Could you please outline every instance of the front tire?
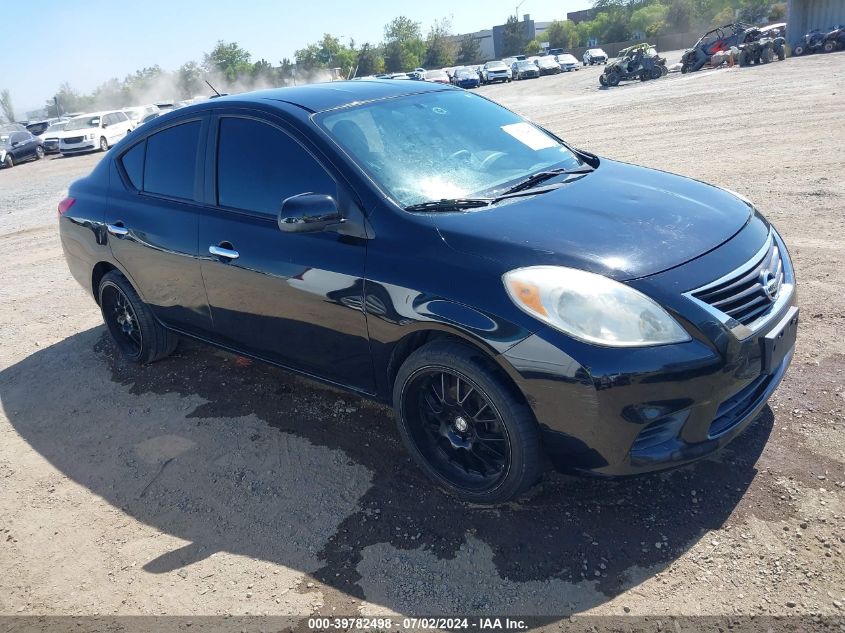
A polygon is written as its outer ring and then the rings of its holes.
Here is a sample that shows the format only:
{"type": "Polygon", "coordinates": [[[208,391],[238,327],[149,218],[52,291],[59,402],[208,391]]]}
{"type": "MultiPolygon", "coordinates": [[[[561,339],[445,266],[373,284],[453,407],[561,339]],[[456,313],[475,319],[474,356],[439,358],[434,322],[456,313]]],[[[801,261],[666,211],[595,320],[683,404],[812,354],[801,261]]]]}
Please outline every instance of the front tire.
{"type": "Polygon", "coordinates": [[[99,302],[104,321],[116,345],[124,357],[131,362],[145,364],[157,361],[171,354],[178,346],[178,336],[161,325],[125,277],[117,271],[111,271],[103,276],[98,291],[99,302]]]}
{"type": "Polygon", "coordinates": [[[836,46],[834,42],[832,41],[826,41],[823,46],[823,50],[825,53],[829,53],[834,51],[836,50],[836,46]]]}
{"type": "Polygon", "coordinates": [[[43,147],[39,146],[36,149],[36,160],[40,160],[44,158],[45,157],[45,153],[43,147]]]}
{"type": "Polygon", "coordinates": [[[99,147],[101,151],[106,152],[109,148],[108,142],[106,138],[104,136],[100,138],[99,147]]]}
{"type": "Polygon", "coordinates": [[[394,385],[393,398],[399,432],[407,449],[418,466],[442,489],[461,500],[484,504],[499,504],[515,499],[537,481],[542,470],[538,427],[529,408],[518,398],[513,389],[482,354],[465,345],[451,342],[432,342],[415,351],[400,368],[394,385]]]}
{"type": "Polygon", "coordinates": [[[10,168],[14,167],[15,163],[13,157],[9,154],[7,154],[3,163],[5,167],[10,169],[10,168]]]}

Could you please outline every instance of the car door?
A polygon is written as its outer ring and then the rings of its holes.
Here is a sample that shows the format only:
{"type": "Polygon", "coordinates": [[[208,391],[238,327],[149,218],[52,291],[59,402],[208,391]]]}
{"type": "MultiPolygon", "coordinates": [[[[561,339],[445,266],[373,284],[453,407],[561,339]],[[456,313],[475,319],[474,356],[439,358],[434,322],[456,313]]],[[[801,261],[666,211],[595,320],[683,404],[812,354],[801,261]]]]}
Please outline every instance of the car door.
{"type": "Polygon", "coordinates": [[[10,142],[11,148],[10,152],[15,162],[21,162],[32,156],[34,152],[34,144],[29,142],[31,135],[26,132],[13,132],[10,138],[10,142]]]}
{"type": "Polygon", "coordinates": [[[201,208],[204,151],[208,118],[201,113],[172,121],[169,125],[155,130],[121,152],[115,159],[106,220],[109,244],[113,255],[127,273],[141,296],[161,322],[175,329],[206,337],[212,328],[197,253],[198,212],[201,208]]]}
{"type": "Polygon", "coordinates": [[[283,121],[265,113],[252,115],[222,113],[211,120],[206,194],[208,203],[199,228],[199,247],[204,256],[202,269],[217,340],[222,344],[331,381],[365,391],[373,391],[374,381],[363,304],[363,281],[366,246],[364,238],[330,230],[310,233],[288,233],[280,231],[278,216],[283,200],[306,192],[332,195],[346,217],[360,213],[344,183],[340,183],[283,121]]]}

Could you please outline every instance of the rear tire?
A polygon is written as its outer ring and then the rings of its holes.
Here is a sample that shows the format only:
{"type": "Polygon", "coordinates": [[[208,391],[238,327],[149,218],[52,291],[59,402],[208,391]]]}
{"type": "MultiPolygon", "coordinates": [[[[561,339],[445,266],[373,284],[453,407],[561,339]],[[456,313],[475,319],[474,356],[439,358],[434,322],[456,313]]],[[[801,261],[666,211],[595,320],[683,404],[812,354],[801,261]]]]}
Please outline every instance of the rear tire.
{"type": "Polygon", "coordinates": [[[805,45],[799,44],[793,48],[792,53],[793,56],[802,56],[806,51],[806,50],[804,46],[805,45]]]}
{"type": "Polygon", "coordinates": [[[832,41],[826,41],[823,46],[823,50],[825,53],[829,53],[834,51],[836,50],[836,46],[834,42],[832,41]]]}
{"type": "Polygon", "coordinates": [[[112,270],[104,275],[99,285],[98,296],[103,319],[116,345],[124,357],[131,362],[142,364],[152,363],[169,355],[176,349],[179,340],[177,335],[160,324],[129,282],[120,272],[112,270]]]}
{"type": "Polygon", "coordinates": [[[484,504],[499,504],[515,499],[536,482],[541,472],[541,455],[538,427],[529,408],[517,397],[512,388],[481,353],[460,343],[440,341],[430,343],[413,352],[400,368],[394,385],[393,398],[399,432],[407,449],[418,466],[442,489],[461,500],[484,504]]]}

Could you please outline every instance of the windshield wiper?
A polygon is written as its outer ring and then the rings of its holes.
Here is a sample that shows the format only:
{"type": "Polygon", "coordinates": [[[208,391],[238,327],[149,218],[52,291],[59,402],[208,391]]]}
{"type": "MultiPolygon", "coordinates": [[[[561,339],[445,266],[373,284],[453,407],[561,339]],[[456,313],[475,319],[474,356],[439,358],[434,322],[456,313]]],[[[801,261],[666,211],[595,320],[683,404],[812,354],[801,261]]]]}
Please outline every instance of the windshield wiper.
{"type": "Polygon", "coordinates": [[[492,198],[455,198],[447,199],[435,200],[416,204],[405,207],[406,211],[414,212],[421,211],[446,211],[470,208],[487,207],[496,200],[492,198]]]}
{"type": "Polygon", "coordinates": [[[593,167],[586,166],[576,169],[569,169],[563,168],[544,170],[537,172],[503,192],[499,197],[518,192],[528,189],[544,181],[559,175],[571,175],[586,174],[595,171],[593,167]]]}

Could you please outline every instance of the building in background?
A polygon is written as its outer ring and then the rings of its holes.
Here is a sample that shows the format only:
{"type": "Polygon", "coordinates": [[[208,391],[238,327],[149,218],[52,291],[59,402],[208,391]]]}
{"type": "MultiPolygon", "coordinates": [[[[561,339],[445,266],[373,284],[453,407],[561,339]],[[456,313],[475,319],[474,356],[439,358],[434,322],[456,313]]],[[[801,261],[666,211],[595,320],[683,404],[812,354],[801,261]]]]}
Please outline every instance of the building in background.
{"type": "Polygon", "coordinates": [[[787,40],[790,44],[794,44],[807,32],[817,28],[823,30],[845,23],[845,1],[841,0],[787,0],[787,40]]]}

